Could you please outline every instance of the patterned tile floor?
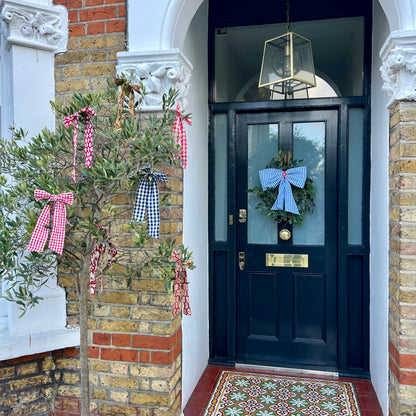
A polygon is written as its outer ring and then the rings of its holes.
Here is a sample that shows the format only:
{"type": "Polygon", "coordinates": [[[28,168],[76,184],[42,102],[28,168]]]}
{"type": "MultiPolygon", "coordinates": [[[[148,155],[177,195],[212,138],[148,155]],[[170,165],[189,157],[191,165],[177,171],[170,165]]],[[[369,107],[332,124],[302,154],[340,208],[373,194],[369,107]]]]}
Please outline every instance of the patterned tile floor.
{"type": "MultiPolygon", "coordinates": [[[[203,416],[207,405],[220,375],[223,370],[239,371],[243,372],[246,371],[273,374],[273,372],[267,371],[263,371],[248,369],[236,369],[233,367],[226,367],[209,365],[204,372],[195,389],[184,410],[184,416],[203,416]]],[[[382,412],[375,394],[374,390],[370,381],[368,380],[345,378],[336,378],[336,380],[345,381],[353,383],[361,412],[361,416],[382,416],[382,412]]],[[[312,378],[335,379],[332,377],[312,377],[309,375],[296,374],[296,376],[312,378]]],[[[293,376],[293,374],[279,372],[274,374],[293,376]]]]}

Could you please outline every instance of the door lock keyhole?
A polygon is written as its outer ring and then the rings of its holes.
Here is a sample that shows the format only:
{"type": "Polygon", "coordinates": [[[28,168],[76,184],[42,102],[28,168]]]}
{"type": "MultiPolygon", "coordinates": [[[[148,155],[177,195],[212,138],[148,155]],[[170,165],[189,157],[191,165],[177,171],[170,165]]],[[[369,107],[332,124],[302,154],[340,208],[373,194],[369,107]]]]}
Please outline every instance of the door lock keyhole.
{"type": "Polygon", "coordinates": [[[246,223],[247,221],[247,213],[246,209],[239,209],[239,223],[246,223]]]}

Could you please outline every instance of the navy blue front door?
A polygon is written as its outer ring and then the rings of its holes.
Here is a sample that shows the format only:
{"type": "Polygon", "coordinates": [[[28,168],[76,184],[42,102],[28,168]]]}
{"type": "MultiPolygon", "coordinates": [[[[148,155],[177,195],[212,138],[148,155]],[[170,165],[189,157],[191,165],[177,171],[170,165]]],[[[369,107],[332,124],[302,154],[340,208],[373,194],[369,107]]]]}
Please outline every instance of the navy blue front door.
{"type": "Polygon", "coordinates": [[[338,360],[337,349],[338,332],[337,327],[337,256],[338,226],[337,221],[338,113],[335,109],[307,111],[254,113],[241,113],[236,115],[236,257],[236,361],[283,365],[337,367],[338,360]],[[258,200],[255,194],[246,191],[260,184],[258,171],[264,168],[280,149],[307,166],[308,176],[313,179],[316,191],[314,212],[306,216],[302,225],[279,224],[257,209],[258,200]],[[290,239],[287,232],[281,233],[283,228],[290,232],[290,239]]]}

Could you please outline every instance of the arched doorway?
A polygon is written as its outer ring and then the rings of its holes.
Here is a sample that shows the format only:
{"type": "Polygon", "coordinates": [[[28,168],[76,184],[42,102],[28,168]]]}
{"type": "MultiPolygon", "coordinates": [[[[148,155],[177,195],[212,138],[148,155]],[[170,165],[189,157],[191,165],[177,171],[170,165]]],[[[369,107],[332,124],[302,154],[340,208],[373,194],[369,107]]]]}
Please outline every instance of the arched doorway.
{"type": "MultiPolygon", "coordinates": [[[[374,3],[374,23],[379,22],[375,28],[373,43],[372,109],[372,134],[376,139],[376,145],[373,149],[371,218],[372,260],[371,339],[372,375],[376,382],[375,387],[383,403],[387,403],[387,343],[387,326],[388,292],[387,286],[388,272],[388,227],[388,173],[387,169],[388,157],[388,114],[385,107],[386,99],[381,90],[382,82],[379,71],[381,63],[378,57],[380,49],[391,30],[414,29],[414,14],[412,0],[381,0],[374,3]],[[379,2],[387,17],[388,23],[381,9],[379,2]]],[[[129,45],[131,51],[150,51],[157,55],[158,49],[180,48],[193,63],[192,86],[189,93],[193,106],[188,108],[196,114],[204,114],[208,95],[205,85],[206,57],[206,19],[208,7],[207,1],[197,0],[176,0],[169,3],[169,7],[154,8],[142,7],[139,2],[129,2],[129,17],[132,22],[129,26],[129,45]],[[136,25],[133,19],[138,16],[143,16],[152,25],[136,25]],[[201,41],[199,45],[190,48],[190,38],[200,37],[201,41]]],[[[200,123],[194,118],[194,126],[189,132],[190,142],[193,138],[202,146],[193,148],[197,155],[198,167],[194,172],[185,172],[185,182],[189,178],[185,191],[185,211],[184,232],[185,238],[192,237],[195,242],[200,240],[200,230],[204,236],[206,224],[201,219],[201,209],[194,210],[195,195],[198,194],[198,201],[203,204],[208,200],[201,191],[206,186],[205,165],[206,161],[201,155],[206,153],[205,136],[207,132],[203,115],[200,123]],[[199,229],[198,236],[195,235],[194,229],[199,229]]],[[[184,331],[183,396],[186,402],[206,362],[205,337],[200,338],[200,334],[208,330],[207,315],[207,304],[198,300],[198,307],[191,319],[184,320],[183,327],[184,331]]],[[[202,266],[195,271],[196,278],[190,290],[203,295],[208,289],[203,261],[202,266]]],[[[205,258],[203,243],[197,250],[201,259],[205,258]]],[[[304,9],[309,13],[313,5],[307,4],[304,9]]],[[[236,9],[237,14],[242,12],[236,9]]],[[[253,12],[253,6],[249,10],[253,12]]]]}
{"type": "Polygon", "coordinates": [[[317,70],[335,87],[330,90],[316,89],[318,98],[276,100],[269,92],[250,88],[250,81],[255,78],[260,65],[263,42],[285,32],[286,4],[262,2],[256,10],[237,9],[231,0],[227,3],[210,1],[212,126],[211,157],[211,210],[212,226],[210,230],[211,286],[211,361],[218,362],[284,366],[332,371],[350,375],[369,375],[369,197],[369,101],[371,41],[371,2],[342,2],[333,8],[326,1],[316,2],[312,13],[302,1],[291,1],[292,30],[311,39],[317,70]],[[314,213],[299,226],[274,222],[256,208],[259,202],[248,190],[260,185],[257,172],[267,166],[279,150],[290,153],[294,159],[302,159],[312,175],[317,188],[317,205],[314,213]],[[288,229],[291,237],[285,241],[279,236],[283,228],[288,229]],[[306,265],[300,265],[292,260],[300,256],[305,259],[306,265]],[[280,265],[279,258],[290,259],[280,265]]]}

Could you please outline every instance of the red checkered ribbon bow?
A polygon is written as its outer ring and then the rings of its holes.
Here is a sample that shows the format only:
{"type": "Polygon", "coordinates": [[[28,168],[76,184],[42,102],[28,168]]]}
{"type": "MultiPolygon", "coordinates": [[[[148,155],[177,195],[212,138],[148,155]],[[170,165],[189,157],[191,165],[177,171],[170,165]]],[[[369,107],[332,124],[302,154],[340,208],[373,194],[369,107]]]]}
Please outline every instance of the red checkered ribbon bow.
{"type": "Polygon", "coordinates": [[[173,251],[171,258],[176,261],[175,271],[174,292],[174,301],[173,318],[180,313],[181,299],[183,300],[183,311],[184,315],[192,315],[191,310],[189,296],[189,291],[187,277],[187,267],[192,266],[193,262],[184,263],[180,257],[177,252],[173,251]]]}
{"type": "Polygon", "coordinates": [[[48,204],[43,208],[33,232],[29,244],[28,251],[41,252],[43,251],[48,237],[49,232],[51,205],[52,201],[54,203],[54,207],[52,229],[48,247],[52,250],[61,255],[62,255],[65,237],[66,213],[66,205],[72,205],[73,201],[73,193],[63,193],[58,195],[54,195],[42,190],[35,190],[34,195],[36,200],[44,199],[48,199],[48,204]]]}
{"type": "Polygon", "coordinates": [[[104,240],[100,243],[96,243],[94,248],[91,254],[90,267],[90,282],[89,293],[93,295],[97,292],[95,291],[96,285],[96,270],[99,265],[100,271],[100,275],[99,277],[100,281],[101,293],[103,292],[102,281],[102,262],[105,252],[108,246],[108,267],[111,268],[113,259],[117,254],[117,250],[113,243],[106,238],[107,234],[106,229],[101,226],[96,226],[103,231],[104,235],[103,234],[104,240]]]}
{"type": "Polygon", "coordinates": [[[185,120],[191,127],[192,121],[188,118],[184,118],[179,104],[177,104],[176,111],[176,117],[174,125],[174,137],[177,144],[181,146],[180,154],[179,154],[182,161],[181,165],[185,170],[187,166],[187,157],[188,149],[187,145],[186,132],[184,127],[183,120],[185,120]]]}
{"type": "Polygon", "coordinates": [[[91,118],[90,116],[96,116],[96,112],[89,107],[85,107],[76,113],[70,116],[65,117],[63,121],[66,128],[67,128],[74,124],[74,154],[72,174],[72,177],[75,183],[76,181],[75,170],[76,160],[77,144],[78,128],[79,118],[80,114],[84,115],[86,120],[85,135],[85,145],[84,149],[85,155],[85,167],[90,168],[92,163],[93,145],[93,130],[91,118]]]}

